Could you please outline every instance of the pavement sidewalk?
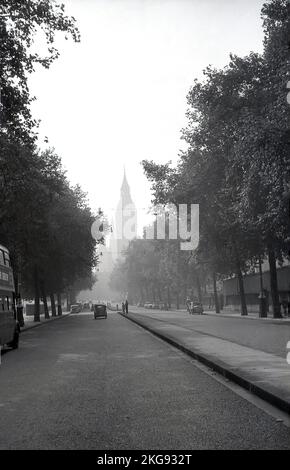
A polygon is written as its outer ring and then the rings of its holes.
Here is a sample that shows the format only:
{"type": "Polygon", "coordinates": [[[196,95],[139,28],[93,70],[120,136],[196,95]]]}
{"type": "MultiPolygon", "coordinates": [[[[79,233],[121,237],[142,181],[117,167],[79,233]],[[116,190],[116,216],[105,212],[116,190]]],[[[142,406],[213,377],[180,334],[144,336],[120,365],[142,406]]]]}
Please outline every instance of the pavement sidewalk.
{"type": "Polygon", "coordinates": [[[290,325],[290,316],[284,316],[281,318],[275,318],[274,319],[273,314],[269,313],[267,317],[259,317],[259,314],[256,312],[248,312],[248,315],[244,316],[242,316],[240,312],[224,309],[219,313],[217,313],[213,310],[204,310],[204,314],[209,315],[225,317],[236,318],[253,319],[258,320],[265,321],[284,322],[282,323],[288,322],[290,325]]]}
{"type": "MultiPolygon", "coordinates": [[[[290,324],[290,316],[286,315],[281,318],[274,318],[272,313],[269,311],[267,317],[259,317],[259,313],[249,311],[247,316],[242,316],[240,312],[232,310],[226,309],[221,309],[220,313],[216,313],[214,309],[205,309],[203,313],[205,315],[210,315],[218,317],[238,318],[245,319],[251,319],[258,320],[264,322],[269,322],[269,321],[286,323],[290,324]]],[[[182,312],[186,313],[187,311],[184,307],[177,310],[174,307],[167,311],[177,313],[182,312]]],[[[155,311],[159,310],[153,309],[146,309],[142,307],[137,309],[142,309],[146,312],[155,311]]]]}
{"type": "Polygon", "coordinates": [[[21,333],[26,331],[43,325],[52,321],[54,321],[65,317],[69,315],[71,313],[69,312],[63,312],[63,314],[61,316],[51,317],[49,319],[45,319],[43,314],[40,317],[41,321],[39,322],[34,322],[34,317],[32,316],[28,316],[24,315],[24,319],[25,325],[24,327],[21,327],[21,333]]]}
{"type": "MultiPolygon", "coordinates": [[[[259,317],[259,313],[255,312],[248,312],[248,315],[244,316],[242,316],[240,312],[232,310],[224,309],[221,310],[220,313],[216,313],[214,309],[205,309],[203,314],[208,315],[210,315],[220,317],[238,318],[247,319],[253,319],[262,321],[266,321],[283,322],[283,323],[288,322],[290,325],[290,316],[285,316],[284,314],[282,318],[274,318],[272,313],[270,311],[267,316],[268,317],[259,317]]],[[[177,310],[173,308],[168,311],[175,312],[187,312],[187,310],[183,308],[178,310],[177,310]]],[[[146,312],[149,309],[145,309],[146,312]]]]}
{"type": "Polygon", "coordinates": [[[208,366],[214,370],[282,410],[290,414],[290,366],[287,362],[287,350],[285,350],[285,357],[280,356],[246,346],[189,328],[181,319],[180,324],[175,324],[163,317],[153,316],[148,312],[135,310],[135,312],[131,311],[128,315],[120,314],[148,330],[155,335],[208,366]]]}

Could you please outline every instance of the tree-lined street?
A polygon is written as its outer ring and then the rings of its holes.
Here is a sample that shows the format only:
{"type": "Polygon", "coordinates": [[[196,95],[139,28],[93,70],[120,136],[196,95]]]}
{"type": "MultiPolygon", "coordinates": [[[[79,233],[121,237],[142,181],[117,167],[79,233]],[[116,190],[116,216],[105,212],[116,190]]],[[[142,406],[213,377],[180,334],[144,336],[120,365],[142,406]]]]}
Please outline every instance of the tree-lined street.
{"type": "Polygon", "coordinates": [[[2,355],[0,404],[1,408],[0,423],[0,449],[193,449],[253,449],[258,448],[289,449],[290,437],[289,428],[235,393],[195,366],[188,357],[117,314],[110,313],[107,320],[93,320],[92,314],[81,312],[23,333],[19,350],[2,355]]]}
{"type": "Polygon", "coordinates": [[[208,1],[195,0],[115,1],[0,0],[0,14],[0,449],[108,449],[113,450],[167,449],[290,449],[290,116],[289,112],[290,0],[266,0],[208,1]],[[123,167],[123,183],[118,187],[118,178],[123,167]]]}

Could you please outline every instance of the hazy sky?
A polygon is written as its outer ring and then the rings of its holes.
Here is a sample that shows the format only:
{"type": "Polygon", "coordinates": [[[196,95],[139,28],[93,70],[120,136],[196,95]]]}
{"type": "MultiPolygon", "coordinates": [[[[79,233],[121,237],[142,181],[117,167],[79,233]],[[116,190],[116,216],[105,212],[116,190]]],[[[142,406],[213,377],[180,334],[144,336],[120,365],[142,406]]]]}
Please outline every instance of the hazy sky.
{"type": "Polygon", "coordinates": [[[100,206],[109,208],[116,206],[125,164],[133,198],[137,207],[147,206],[151,199],[149,185],[144,176],[139,162],[143,159],[152,159],[159,162],[176,161],[179,150],[184,144],[180,139],[180,129],[186,125],[186,96],[195,77],[201,77],[202,70],[209,64],[219,67],[226,65],[230,51],[241,56],[262,49],[262,32],[260,14],[263,0],[63,0],[67,8],[67,13],[76,17],[82,38],[80,45],[59,38],[57,44],[61,52],[59,60],[48,70],[39,70],[30,78],[31,90],[38,98],[33,107],[34,116],[41,119],[41,136],[48,136],[50,143],[62,158],[70,180],[74,183],[78,182],[89,195],[92,207],[96,209],[100,206]]]}

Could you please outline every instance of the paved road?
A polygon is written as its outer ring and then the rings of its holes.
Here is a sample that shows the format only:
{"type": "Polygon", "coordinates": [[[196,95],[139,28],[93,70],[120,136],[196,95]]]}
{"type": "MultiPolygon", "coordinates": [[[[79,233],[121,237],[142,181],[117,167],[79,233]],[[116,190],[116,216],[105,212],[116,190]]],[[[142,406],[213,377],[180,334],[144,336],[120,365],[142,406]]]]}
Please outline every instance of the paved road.
{"type": "Polygon", "coordinates": [[[107,320],[93,320],[90,314],[73,315],[23,333],[20,349],[3,355],[0,370],[0,449],[223,449],[290,448],[290,429],[236,394],[194,365],[190,359],[117,314],[110,313],[107,320]]]}
{"type": "Polygon", "coordinates": [[[286,346],[288,341],[290,341],[290,323],[280,323],[269,320],[267,321],[256,319],[221,317],[210,315],[190,315],[183,311],[176,311],[164,312],[156,310],[150,310],[142,308],[132,307],[131,311],[145,315],[175,325],[184,327],[189,330],[193,330],[227,340],[245,346],[280,356],[286,359],[286,346]]]}

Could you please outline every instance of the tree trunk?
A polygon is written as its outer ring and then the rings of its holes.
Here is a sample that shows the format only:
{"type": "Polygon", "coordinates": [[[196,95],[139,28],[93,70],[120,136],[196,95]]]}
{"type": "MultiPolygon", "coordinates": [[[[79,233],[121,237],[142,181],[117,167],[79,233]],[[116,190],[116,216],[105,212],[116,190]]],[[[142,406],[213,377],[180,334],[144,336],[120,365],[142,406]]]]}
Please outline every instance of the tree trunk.
{"type": "Polygon", "coordinates": [[[47,303],[47,298],[46,294],[44,281],[41,281],[40,283],[41,293],[43,301],[44,307],[44,313],[45,319],[49,319],[50,318],[49,311],[47,303]]]}
{"type": "Polygon", "coordinates": [[[167,288],[167,300],[168,308],[171,308],[171,302],[170,289],[168,285],[167,288]]]}
{"type": "Polygon", "coordinates": [[[40,322],[40,304],[39,285],[38,273],[38,269],[35,265],[34,272],[34,283],[35,297],[34,316],[34,322],[40,322]]]}
{"type": "Polygon", "coordinates": [[[183,290],[183,295],[184,303],[186,302],[187,294],[187,283],[185,283],[183,290]]]}
{"type": "Polygon", "coordinates": [[[200,276],[196,275],[196,283],[197,287],[198,297],[199,302],[203,303],[202,302],[202,293],[201,286],[200,282],[199,277],[200,276]]]}
{"type": "Polygon", "coordinates": [[[75,290],[71,289],[73,290],[70,290],[70,305],[72,305],[76,304],[76,294],[75,290]]]}
{"type": "Polygon", "coordinates": [[[237,273],[239,285],[239,289],[241,305],[241,314],[242,316],[246,316],[248,315],[246,301],[245,297],[244,284],[243,278],[239,263],[237,261],[237,273]]]}
{"type": "Polygon", "coordinates": [[[262,263],[261,257],[259,255],[259,273],[260,289],[260,294],[263,294],[264,292],[263,278],[262,263]]]}
{"type": "Polygon", "coordinates": [[[58,292],[57,295],[57,308],[58,316],[61,316],[62,314],[61,296],[61,293],[58,292]]]}
{"type": "Polygon", "coordinates": [[[14,277],[15,293],[15,298],[18,299],[19,297],[19,290],[18,277],[18,273],[15,273],[14,271],[14,277]]]}
{"type": "Polygon", "coordinates": [[[179,270],[179,256],[178,256],[177,273],[176,291],[176,309],[178,310],[180,307],[180,287],[179,270]]]}
{"type": "Polygon", "coordinates": [[[277,275],[276,262],[276,258],[275,253],[273,248],[270,244],[268,247],[268,256],[270,268],[270,281],[271,293],[273,310],[273,314],[274,318],[282,318],[281,311],[279,298],[278,287],[277,275]]]}
{"type": "Polygon", "coordinates": [[[153,302],[156,303],[156,294],[155,287],[153,284],[152,288],[153,302]]]}
{"type": "Polygon", "coordinates": [[[56,311],[55,298],[53,293],[50,293],[51,307],[52,317],[56,317],[57,315],[56,316],[56,311]]]}
{"type": "Polygon", "coordinates": [[[147,284],[146,282],[145,287],[146,299],[145,299],[148,303],[150,300],[149,289],[147,284]]]}
{"type": "Polygon", "coordinates": [[[216,313],[220,313],[220,309],[218,296],[217,291],[216,278],[216,274],[214,271],[213,276],[213,285],[214,291],[215,307],[216,313]]]}
{"type": "Polygon", "coordinates": [[[176,309],[178,310],[180,307],[180,302],[179,287],[179,282],[177,282],[176,298],[176,309]]]}
{"type": "Polygon", "coordinates": [[[141,303],[144,303],[144,295],[142,286],[141,284],[139,288],[140,294],[140,299],[141,303]]]}
{"type": "Polygon", "coordinates": [[[191,287],[190,292],[190,298],[193,299],[194,297],[194,289],[195,288],[191,287]]]}
{"type": "Polygon", "coordinates": [[[160,285],[158,285],[158,293],[159,301],[162,302],[162,297],[163,299],[162,294],[162,288],[161,290],[160,285]]]}
{"type": "Polygon", "coordinates": [[[243,316],[248,316],[246,300],[245,296],[244,283],[243,277],[241,269],[241,265],[240,260],[238,248],[235,242],[234,241],[233,246],[234,253],[236,265],[236,273],[238,277],[239,288],[241,307],[241,315],[243,316]]]}
{"type": "Polygon", "coordinates": [[[67,303],[67,308],[68,312],[70,310],[71,302],[70,292],[69,291],[66,293],[67,303]]]}

